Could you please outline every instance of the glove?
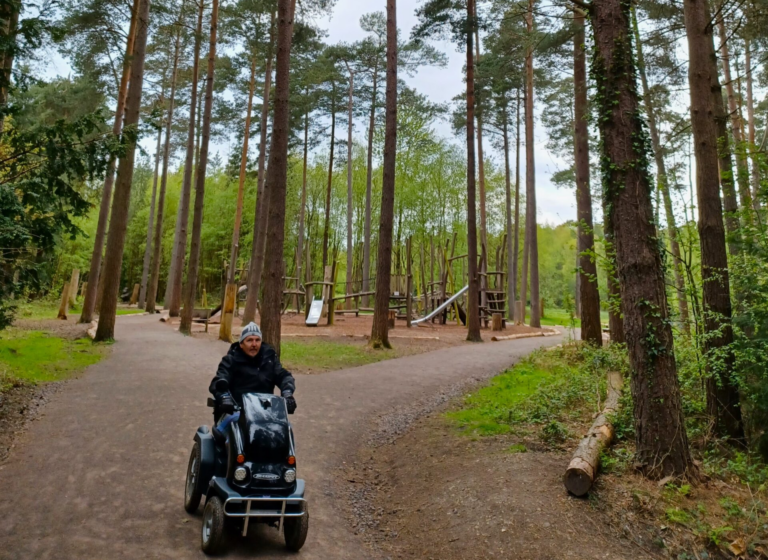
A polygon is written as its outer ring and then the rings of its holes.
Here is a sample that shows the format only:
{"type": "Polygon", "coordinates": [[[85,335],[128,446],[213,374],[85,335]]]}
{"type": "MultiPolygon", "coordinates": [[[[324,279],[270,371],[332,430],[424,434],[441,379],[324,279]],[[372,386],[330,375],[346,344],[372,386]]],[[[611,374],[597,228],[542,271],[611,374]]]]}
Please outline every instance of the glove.
{"type": "Polygon", "coordinates": [[[223,393],[218,399],[217,405],[220,412],[227,414],[233,414],[235,407],[235,402],[233,398],[230,393],[223,393]]]}
{"type": "Polygon", "coordinates": [[[297,404],[295,398],[291,395],[290,395],[286,397],[285,398],[288,414],[293,414],[297,408],[297,404]]]}

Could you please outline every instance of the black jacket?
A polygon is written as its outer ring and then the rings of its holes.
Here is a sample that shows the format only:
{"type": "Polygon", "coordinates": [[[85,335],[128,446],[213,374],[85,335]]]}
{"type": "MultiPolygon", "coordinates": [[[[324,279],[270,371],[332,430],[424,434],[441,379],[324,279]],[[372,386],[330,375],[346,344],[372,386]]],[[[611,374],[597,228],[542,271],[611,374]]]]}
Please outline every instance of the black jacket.
{"type": "Polygon", "coordinates": [[[258,354],[251,359],[240,347],[238,343],[233,343],[228,352],[221,360],[217,372],[210,385],[209,390],[217,399],[225,392],[230,392],[237,403],[242,405],[242,394],[250,392],[265,393],[272,394],[276,385],[284,396],[295,391],[295,381],[291,373],[283,368],[275,351],[270,345],[263,343],[258,354]]]}

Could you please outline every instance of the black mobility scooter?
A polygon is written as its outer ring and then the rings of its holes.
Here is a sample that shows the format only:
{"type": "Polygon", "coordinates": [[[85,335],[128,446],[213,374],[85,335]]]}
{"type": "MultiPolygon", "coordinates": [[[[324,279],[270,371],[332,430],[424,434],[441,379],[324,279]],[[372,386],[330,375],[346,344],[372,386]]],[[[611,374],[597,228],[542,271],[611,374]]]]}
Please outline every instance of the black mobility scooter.
{"type": "MultiPolygon", "coordinates": [[[[296,461],[292,429],[288,419],[285,399],[271,394],[248,393],[243,395],[243,406],[236,409],[240,417],[228,425],[224,432],[203,425],[197,430],[187,472],[184,508],[191,513],[196,512],[205,495],[201,543],[202,551],[213,554],[222,548],[226,527],[230,526],[245,536],[251,522],[267,523],[283,533],[288,550],[297,551],[301,549],[306,539],[309,521],[307,504],[304,499],[304,481],[296,478],[296,461]]],[[[209,398],[208,405],[214,407],[214,417],[217,422],[220,415],[216,409],[214,400],[209,398]]]]}

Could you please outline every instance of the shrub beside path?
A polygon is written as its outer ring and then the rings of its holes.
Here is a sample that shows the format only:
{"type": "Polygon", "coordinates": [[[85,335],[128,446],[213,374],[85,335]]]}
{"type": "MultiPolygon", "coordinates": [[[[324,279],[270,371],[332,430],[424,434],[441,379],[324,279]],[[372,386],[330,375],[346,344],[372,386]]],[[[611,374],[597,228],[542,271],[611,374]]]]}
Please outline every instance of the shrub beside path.
{"type": "MultiPolygon", "coordinates": [[[[117,341],[109,358],[88,369],[83,375],[65,385],[20,439],[8,460],[0,468],[0,485],[6,490],[0,504],[0,559],[102,558],[106,559],[199,558],[200,515],[188,516],[182,506],[186,466],[195,428],[211,421],[211,411],[205,406],[208,384],[226,347],[226,343],[184,337],[160,324],[154,316],[138,316],[118,320],[117,341]]],[[[297,375],[298,410],[292,419],[296,431],[299,473],[307,482],[311,511],[310,535],[300,557],[320,560],[363,559],[367,553],[342,514],[342,497],[333,487],[338,468],[372,437],[393,437],[404,430],[415,415],[411,408],[445,400],[439,396],[470,378],[489,378],[536,348],[560,344],[561,336],[554,336],[456,347],[319,375],[297,375]]],[[[245,539],[230,538],[228,558],[281,558],[289,556],[275,530],[260,526],[245,539]]]]}

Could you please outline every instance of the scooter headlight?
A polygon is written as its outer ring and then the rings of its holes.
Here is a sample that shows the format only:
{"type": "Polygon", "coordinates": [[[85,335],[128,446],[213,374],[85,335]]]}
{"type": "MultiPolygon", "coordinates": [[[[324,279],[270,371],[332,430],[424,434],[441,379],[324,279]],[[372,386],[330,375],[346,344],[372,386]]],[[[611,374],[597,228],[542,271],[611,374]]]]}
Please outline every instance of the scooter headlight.
{"type": "Polygon", "coordinates": [[[247,476],[247,472],[245,468],[243,467],[238,467],[234,472],[234,476],[235,480],[241,482],[245,480],[247,476]]]}
{"type": "Polygon", "coordinates": [[[289,469],[285,471],[284,475],[284,479],[286,483],[293,483],[296,479],[296,471],[293,469],[289,469]]]}

